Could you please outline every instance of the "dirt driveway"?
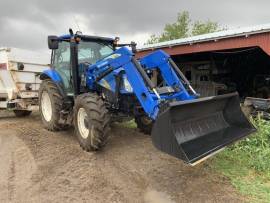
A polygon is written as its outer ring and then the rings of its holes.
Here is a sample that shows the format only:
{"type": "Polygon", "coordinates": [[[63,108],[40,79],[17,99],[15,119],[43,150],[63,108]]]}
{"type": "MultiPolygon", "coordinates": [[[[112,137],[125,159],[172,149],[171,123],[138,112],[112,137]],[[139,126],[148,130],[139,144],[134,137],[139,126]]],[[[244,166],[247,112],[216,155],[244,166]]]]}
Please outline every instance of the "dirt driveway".
{"type": "Polygon", "coordinates": [[[151,203],[188,202],[240,202],[244,199],[237,194],[227,180],[212,174],[207,163],[196,167],[186,166],[180,161],[157,151],[152,145],[150,138],[134,129],[129,129],[118,126],[113,127],[111,140],[105,149],[98,153],[89,153],[82,151],[73,135],[73,130],[55,133],[49,132],[43,129],[37,113],[27,118],[16,118],[10,113],[0,112],[0,202],[111,202],[147,202],[151,203]]]}

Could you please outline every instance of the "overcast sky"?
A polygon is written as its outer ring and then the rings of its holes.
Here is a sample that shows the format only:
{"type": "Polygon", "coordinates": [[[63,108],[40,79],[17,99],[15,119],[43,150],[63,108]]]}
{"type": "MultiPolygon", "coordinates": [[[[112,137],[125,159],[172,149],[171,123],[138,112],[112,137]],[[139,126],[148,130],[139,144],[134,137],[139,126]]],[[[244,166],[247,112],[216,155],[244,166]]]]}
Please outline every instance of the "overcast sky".
{"type": "Polygon", "coordinates": [[[120,36],[121,41],[135,41],[140,44],[146,42],[148,37],[152,34],[160,32],[166,23],[172,22],[176,19],[177,13],[184,10],[189,11],[192,19],[197,20],[205,20],[209,19],[229,28],[233,28],[261,24],[270,23],[270,1],[268,0],[200,0],[115,0],[56,0],[52,1],[48,0],[1,0],[0,3],[0,46],[7,46],[39,50],[43,50],[47,49],[47,35],[58,35],[66,33],[70,27],[77,31],[78,27],[75,22],[77,21],[80,28],[84,34],[108,36],[120,36]]]}

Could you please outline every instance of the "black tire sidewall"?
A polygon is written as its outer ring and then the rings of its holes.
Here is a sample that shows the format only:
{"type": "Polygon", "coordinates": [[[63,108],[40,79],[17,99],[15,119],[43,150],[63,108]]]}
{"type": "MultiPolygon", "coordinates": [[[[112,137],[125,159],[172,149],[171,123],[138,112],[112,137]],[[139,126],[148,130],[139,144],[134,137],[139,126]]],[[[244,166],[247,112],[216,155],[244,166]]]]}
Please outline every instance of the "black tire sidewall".
{"type": "Polygon", "coordinates": [[[140,130],[142,132],[148,135],[150,135],[152,130],[153,124],[153,120],[152,122],[147,124],[143,122],[143,118],[147,116],[144,115],[143,116],[137,117],[136,116],[135,121],[137,125],[137,126],[140,130]]]}
{"type": "Polygon", "coordinates": [[[13,111],[16,117],[24,117],[29,116],[32,112],[33,111],[23,110],[15,110],[13,111]]]}

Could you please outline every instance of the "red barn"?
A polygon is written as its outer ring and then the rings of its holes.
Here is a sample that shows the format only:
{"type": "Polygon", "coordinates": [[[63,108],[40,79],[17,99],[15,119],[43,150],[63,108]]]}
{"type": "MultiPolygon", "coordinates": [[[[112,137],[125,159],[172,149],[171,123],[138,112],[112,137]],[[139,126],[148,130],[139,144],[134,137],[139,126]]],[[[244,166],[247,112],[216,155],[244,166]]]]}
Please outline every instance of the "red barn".
{"type": "MultiPolygon", "coordinates": [[[[203,96],[208,96],[222,94],[234,91],[238,91],[243,102],[246,97],[250,97],[270,99],[270,24],[224,31],[187,38],[174,40],[155,44],[146,45],[138,49],[137,57],[140,57],[156,49],[162,49],[171,55],[172,59],[176,62],[197,91],[203,96]]],[[[268,104],[268,100],[259,100],[264,101],[268,104]]]]}

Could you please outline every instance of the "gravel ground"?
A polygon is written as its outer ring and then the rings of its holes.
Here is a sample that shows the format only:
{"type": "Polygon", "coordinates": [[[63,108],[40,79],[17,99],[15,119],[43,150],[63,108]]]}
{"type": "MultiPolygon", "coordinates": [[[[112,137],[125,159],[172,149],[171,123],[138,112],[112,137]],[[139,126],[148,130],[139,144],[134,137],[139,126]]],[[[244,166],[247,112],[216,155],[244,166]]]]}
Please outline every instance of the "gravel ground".
{"type": "Polygon", "coordinates": [[[43,128],[38,114],[36,113],[26,118],[17,118],[8,112],[0,112],[0,202],[110,202],[136,202],[157,203],[186,202],[242,202],[246,200],[236,192],[226,179],[213,173],[208,162],[195,167],[191,167],[176,159],[160,152],[153,147],[149,136],[140,133],[135,129],[130,129],[114,125],[111,131],[112,136],[106,148],[102,152],[89,153],[82,151],[73,135],[73,129],[55,133],[47,131],[43,128]]]}

